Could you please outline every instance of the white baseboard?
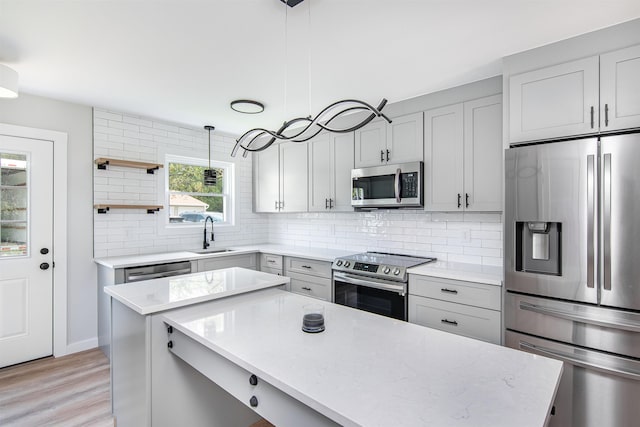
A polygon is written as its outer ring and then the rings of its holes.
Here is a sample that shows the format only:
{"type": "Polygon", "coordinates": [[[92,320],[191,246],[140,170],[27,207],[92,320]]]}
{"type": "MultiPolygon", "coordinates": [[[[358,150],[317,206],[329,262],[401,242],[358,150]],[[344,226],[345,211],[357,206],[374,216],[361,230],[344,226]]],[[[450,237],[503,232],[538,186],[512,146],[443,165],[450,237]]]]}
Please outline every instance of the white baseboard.
{"type": "MultiPolygon", "coordinates": [[[[66,347],[66,354],[70,354],[79,352],[91,349],[98,347],[98,338],[94,337],[89,339],[68,344],[66,347]]],[[[63,355],[55,355],[58,357],[63,355]]]]}

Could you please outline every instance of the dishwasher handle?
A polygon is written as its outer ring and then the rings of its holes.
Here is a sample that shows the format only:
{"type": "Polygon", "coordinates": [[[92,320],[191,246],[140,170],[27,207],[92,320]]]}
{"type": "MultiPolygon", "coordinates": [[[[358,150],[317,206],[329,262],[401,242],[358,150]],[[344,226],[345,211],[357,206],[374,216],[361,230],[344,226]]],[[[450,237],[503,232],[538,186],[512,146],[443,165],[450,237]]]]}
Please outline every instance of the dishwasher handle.
{"type": "Polygon", "coordinates": [[[172,270],[170,271],[151,273],[142,272],[138,273],[128,273],[125,278],[125,282],[128,283],[139,281],[165,277],[175,276],[180,275],[187,274],[191,273],[191,268],[183,268],[185,269],[172,270]]]}

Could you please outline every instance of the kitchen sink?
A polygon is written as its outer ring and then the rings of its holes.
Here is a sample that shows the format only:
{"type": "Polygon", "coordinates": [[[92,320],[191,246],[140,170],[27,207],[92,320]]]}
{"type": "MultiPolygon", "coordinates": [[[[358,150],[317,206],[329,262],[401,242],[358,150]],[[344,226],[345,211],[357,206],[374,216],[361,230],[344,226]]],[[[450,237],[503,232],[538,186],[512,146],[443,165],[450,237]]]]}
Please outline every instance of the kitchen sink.
{"type": "Polygon", "coordinates": [[[209,249],[197,251],[190,251],[190,252],[198,254],[212,254],[221,253],[232,252],[235,250],[231,249],[217,249],[213,248],[215,249],[209,249]]]}

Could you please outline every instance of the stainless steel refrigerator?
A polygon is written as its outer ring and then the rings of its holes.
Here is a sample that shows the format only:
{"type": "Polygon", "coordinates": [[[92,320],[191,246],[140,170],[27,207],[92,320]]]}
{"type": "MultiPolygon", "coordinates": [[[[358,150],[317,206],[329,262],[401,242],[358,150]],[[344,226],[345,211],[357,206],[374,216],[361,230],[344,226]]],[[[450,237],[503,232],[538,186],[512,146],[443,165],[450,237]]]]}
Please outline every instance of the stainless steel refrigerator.
{"type": "Polygon", "coordinates": [[[564,370],[552,412],[550,425],[566,427],[640,426],[640,134],[627,134],[513,147],[506,151],[505,214],[505,338],[507,346],[564,361],[564,370]]]}

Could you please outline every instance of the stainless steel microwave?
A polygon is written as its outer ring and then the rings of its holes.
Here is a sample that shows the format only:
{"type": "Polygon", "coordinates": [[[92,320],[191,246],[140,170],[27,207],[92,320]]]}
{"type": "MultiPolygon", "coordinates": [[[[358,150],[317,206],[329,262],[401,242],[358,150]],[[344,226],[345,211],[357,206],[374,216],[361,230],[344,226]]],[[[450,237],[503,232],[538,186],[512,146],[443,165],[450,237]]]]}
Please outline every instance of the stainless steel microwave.
{"type": "Polygon", "coordinates": [[[423,162],[412,162],[399,164],[353,169],[351,173],[351,192],[352,196],[351,205],[357,209],[394,208],[416,208],[423,207],[423,162]]]}

